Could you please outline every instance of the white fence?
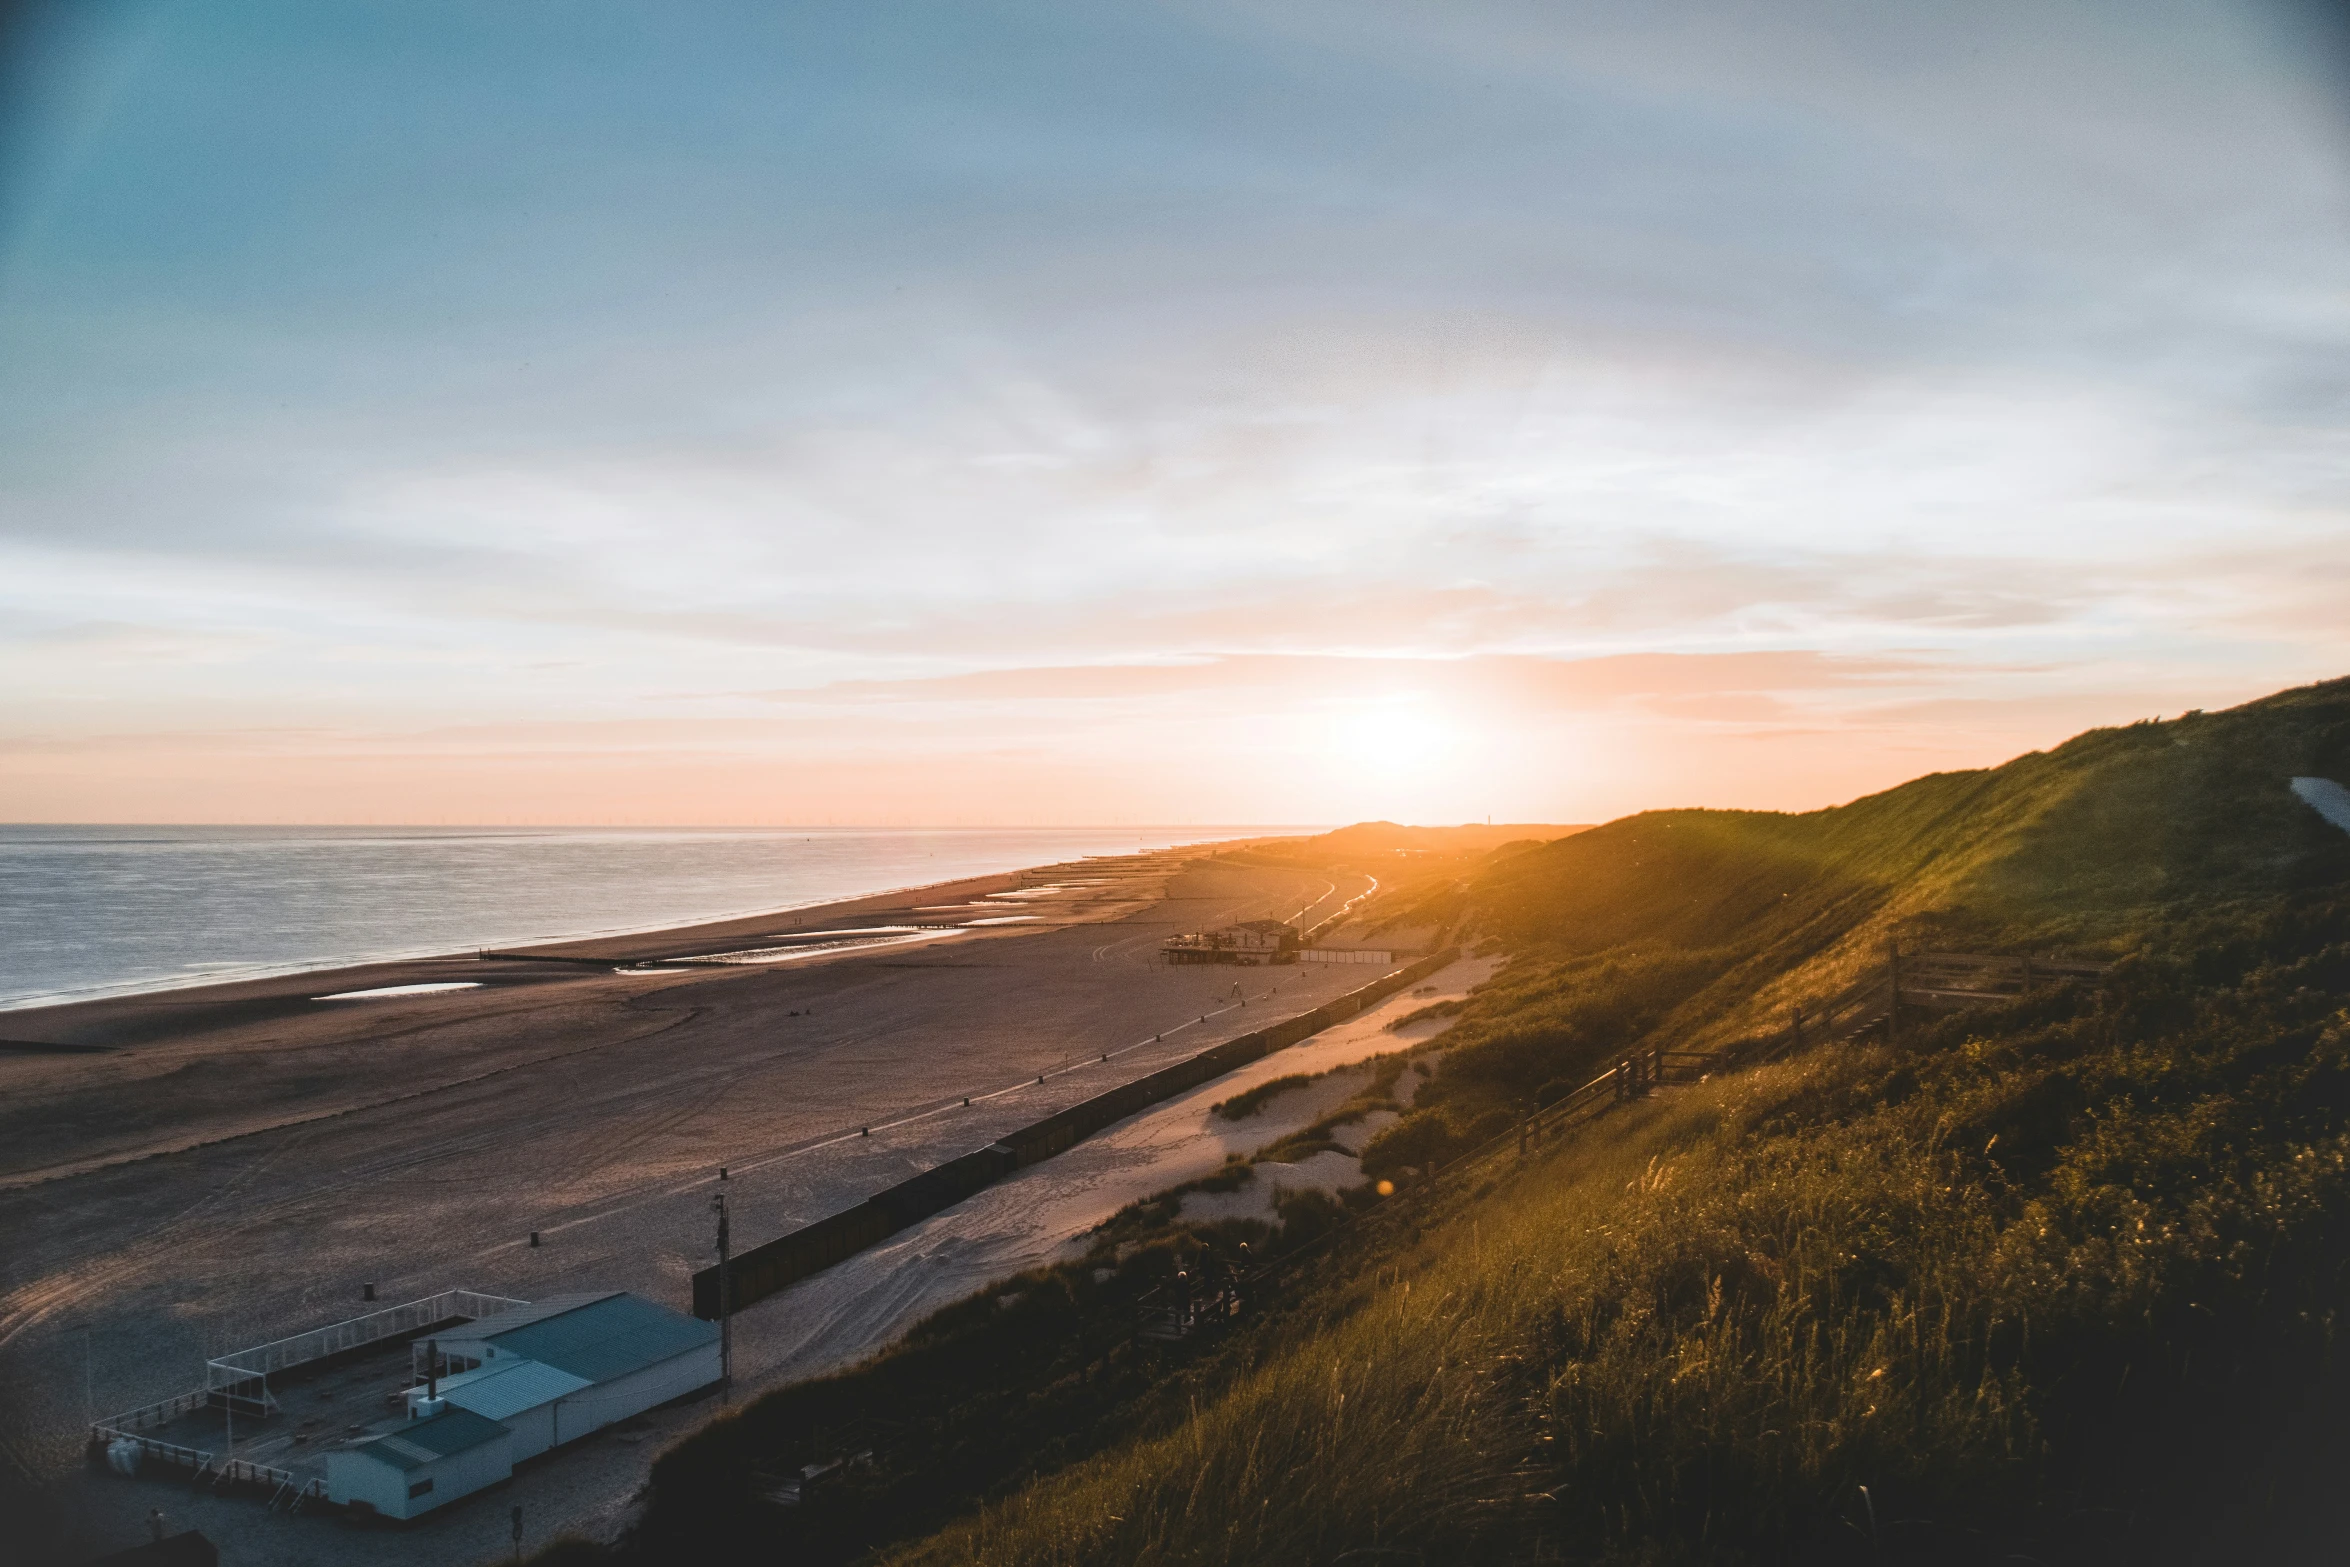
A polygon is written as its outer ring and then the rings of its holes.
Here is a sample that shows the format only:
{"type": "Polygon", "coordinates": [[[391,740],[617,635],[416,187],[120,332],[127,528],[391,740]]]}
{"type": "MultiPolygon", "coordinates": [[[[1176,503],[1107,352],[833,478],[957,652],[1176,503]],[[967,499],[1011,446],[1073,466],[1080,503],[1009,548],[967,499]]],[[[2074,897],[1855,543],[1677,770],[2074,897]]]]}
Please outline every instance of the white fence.
{"type": "Polygon", "coordinates": [[[102,1446],[128,1440],[138,1445],[142,1460],[186,1470],[199,1479],[210,1472],[214,1483],[245,1483],[271,1488],[274,1500],[323,1496],[323,1482],[314,1478],[306,1480],[286,1470],[233,1457],[217,1464],[214,1452],[164,1440],[145,1433],[211,1403],[210,1390],[198,1389],[97,1422],[92,1428],[93,1439],[102,1446]]]}
{"type": "Polygon", "coordinates": [[[265,1410],[272,1405],[266,1376],[376,1343],[414,1334],[450,1321],[480,1320],[529,1303],[459,1288],[208,1360],[205,1386],[92,1424],[94,1443],[136,1442],[143,1460],[189,1471],[200,1482],[209,1474],[211,1485],[242,1484],[271,1490],[271,1507],[294,1507],[325,1496],[323,1480],[233,1457],[218,1461],[214,1452],[167,1441],[146,1433],[194,1411],[210,1407],[249,1405],[265,1410]]]}
{"type": "Polygon", "coordinates": [[[226,1355],[207,1361],[207,1392],[243,1397],[252,1381],[263,1379],[262,1401],[266,1402],[266,1376],[384,1340],[410,1335],[452,1320],[480,1320],[528,1303],[521,1300],[455,1289],[226,1355]]]}
{"type": "Polygon", "coordinates": [[[1299,950],[1296,955],[1301,962],[1332,964],[1361,964],[1388,965],[1395,960],[1391,949],[1333,948],[1321,948],[1307,947],[1299,950]]]}
{"type": "Polygon", "coordinates": [[[327,1494],[323,1477],[303,1477],[277,1467],[234,1458],[216,1462],[214,1453],[122,1430],[102,1422],[92,1428],[94,1436],[104,1445],[126,1439],[138,1444],[142,1459],[187,1471],[191,1480],[202,1484],[208,1475],[212,1486],[245,1484],[270,1492],[271,1507],[297,1508],[305,1501],[323,1500],[327,1494]]]}

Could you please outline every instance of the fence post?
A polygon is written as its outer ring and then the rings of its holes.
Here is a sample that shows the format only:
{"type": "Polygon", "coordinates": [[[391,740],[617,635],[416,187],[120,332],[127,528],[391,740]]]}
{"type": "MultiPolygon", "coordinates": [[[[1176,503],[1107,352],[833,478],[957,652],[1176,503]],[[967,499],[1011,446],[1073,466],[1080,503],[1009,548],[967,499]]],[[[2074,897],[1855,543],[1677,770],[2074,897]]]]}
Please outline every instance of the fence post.
{"type": "Polygon", "coordinates": [[[1889,985],[1889,1000],[1887,1018],[1887,1036],[1889,1044],[1898,1042],[1900,993],[1900,954],[1898,940],[1893,940],[1888,947],[1889,985]]]}

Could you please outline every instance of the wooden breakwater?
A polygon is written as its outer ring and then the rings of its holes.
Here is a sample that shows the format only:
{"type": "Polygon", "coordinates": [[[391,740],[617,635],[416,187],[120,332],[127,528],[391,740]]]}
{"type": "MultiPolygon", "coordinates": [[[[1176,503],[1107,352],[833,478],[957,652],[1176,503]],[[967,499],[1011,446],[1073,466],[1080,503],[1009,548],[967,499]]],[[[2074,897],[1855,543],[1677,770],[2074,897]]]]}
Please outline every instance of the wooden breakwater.
{"type": "MultiPolygon", "coordinates": [[[[1120,1120],[1335,1025],[1455,961],[1460,949],[1450,946],[1299,1016],[1216,1046],[1006,1134],[987,1147],[942,1164],[888,1188],[864,1202],[733,1256],[730,1266],[730,1308],[738,1311],[965,1199],[1019,1169],[1041,1162],[1120,1120]]],[[[692,1310],[697,1317],[715,1321],[721,1311],[721,1269],[715,1265],[694,1274],[692,1310]]]]}

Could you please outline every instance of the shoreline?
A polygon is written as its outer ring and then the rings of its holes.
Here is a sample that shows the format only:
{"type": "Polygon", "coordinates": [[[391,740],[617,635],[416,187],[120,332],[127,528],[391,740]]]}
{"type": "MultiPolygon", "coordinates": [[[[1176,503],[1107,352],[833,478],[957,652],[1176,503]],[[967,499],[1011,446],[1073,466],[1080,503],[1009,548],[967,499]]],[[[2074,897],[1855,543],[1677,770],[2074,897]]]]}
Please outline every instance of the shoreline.
{"type": "MultiPolygon", "coordinates": [[[[0,1049],[41,1045],[45,1042],[12,1038],[16,1025],[30,1014],[54,1014],[127,1004],[163,997],[198,1005],[210,999],[201,992],[220,991],[225,1002],[247,999],[241,992],[296,978],[360,975],[383,985],[379,972],[404,972],[417,966],[480,961],[492,954],[512,954],[517,962],[574,955],[584,960],[657,961],[687,953],[559,953],[560,948],[608,948],[617,943],[667,938],[667,943],[690,938],[689,944],[729,941],[761,933],[746,928],[783,920],[826,920],[895,909],[918,898],[961,892],[976,898],[999,888],[981,886],[1092,860],[1113,861],[1180,853],[1205,853],[1288,840],[1290,834],[1195,840],[1118,854],[1089,855],[1077,860],[1020,866],[941,881],[909,884],[739,912],[697,914],[678,920],[478,943],[472,947],[416,949],[361,957],[327,957],[282,964],[258,964],[238,971],[132,981],[17,999],[0,999],[0,1049]]],[[[49,1048],[71,1048],[51,1041],[49,1048]]]]}
{"type": "MultiPolygon", "coordinates": [[[[221,1342],[257,1342],[334,1318],[369,1287],[395,1301],[461,1286],[524,1299],[623,1288],[685,1310],[712,1250],[708,1197],[724,1174],[736,1234],[752,1245],[784,1236],[1020,1131],[1338,998],[1365,978],[1346,964],[1231,971],[1157,962],[1170,931],[1338,908],[1368,878],[1214,854],[1255,837],[1064,862],[877,892],[763,917],[541,945],[538,959],[431,958],[39,1009],[9,1032],[99,1045],[90,1055],[0,1055],[6,1160],[0,1222],[18,1241],[0,1297],[0,1377],[19,1392],[5,1432],[56,1470],[91,1517],[136,1521],[160,1490],[75,1469],[83,1406],[129,1409],[173,1393],[221,1342]],[[642,976],[597,969],[619,957],[710,953],[779,930],[959,920],[995,907],[876,919],[879,912],[1025,888],[1043,896],[999,901],[1041,919],[970,930],[906,951],[857,949],[768,969],[690,965],[642,976]],[[485,988],[321,1007],[309,997],[371,983],[486,980],[485,988]]],[[[738,1371],[751,1376],[891,1328],[900,1313],[1061,1238],[1056,1227],[1126,1198],[1084,1189],[1136,1152],[1089,1138],[1076,1165],[1053,1159],[896,1237],[924,1258],[834,1309],[835,1281],[736,1316],[738,1371]],[[1029,1208],[1050,1192],[1054,1234],[1037,1232],[1029,1208]]],[[[647,1451],[620,1443],[536,1468],[527,1484],[533,1517],[584,1528],[641,1486],[647,1451]]],[[[223,1498],[201,1510],[258,1567],[317,1560],[325,1529],[223,1498]]],[[[394,1567],[416,1544],[336,1535],[335,1550],[360,1566],[394,1567]]],[[[439,1536],[453,1559],[491,1556],[502,1545],[451,1515],[439,1536]]],[[[851,1282],[903,1253],[893,1245],[840,1275],[851,1282]]]]}

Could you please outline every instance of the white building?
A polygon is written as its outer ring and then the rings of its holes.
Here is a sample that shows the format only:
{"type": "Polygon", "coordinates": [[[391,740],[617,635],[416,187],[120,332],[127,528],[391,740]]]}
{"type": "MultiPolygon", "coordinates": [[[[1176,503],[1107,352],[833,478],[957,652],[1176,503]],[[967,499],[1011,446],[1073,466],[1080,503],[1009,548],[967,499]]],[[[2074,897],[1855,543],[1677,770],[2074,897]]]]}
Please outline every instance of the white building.
{"type": "Polygon", "coordinates": [[[409,1390],[409,1421],[326,1454],[328,1499],[405,1520],[510,1477],[514,1465],[622,1419],[715,1383],[721,1374],[718,1328],[621,1291],[562,1296],[498,1312],[414,1345],[417,1353],[437,1352],[438,1382],[409,1390]]]}
{"type": "Polygon", "coordinates": [[[504,1425],[513,1433],[512,1458],[516,1463],[718,1381],[721,1373],[718,1327],[621,1291],[556,1297],[462,1326],[437,1340],[444,1365],[463,1368],[440,1378],[439,1394],[447,1403],[504,1425]]]}
{"type": "Polygon", "coordinates": [[[357,1505],[394,1519],[409,1519],[509,1477],[512,1469],[511,1433],[505,1425],[461,1408],[444,1407],[388,1432],[326,1454],[328,1500],[357,1505]]]}

